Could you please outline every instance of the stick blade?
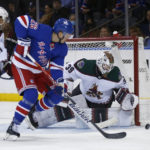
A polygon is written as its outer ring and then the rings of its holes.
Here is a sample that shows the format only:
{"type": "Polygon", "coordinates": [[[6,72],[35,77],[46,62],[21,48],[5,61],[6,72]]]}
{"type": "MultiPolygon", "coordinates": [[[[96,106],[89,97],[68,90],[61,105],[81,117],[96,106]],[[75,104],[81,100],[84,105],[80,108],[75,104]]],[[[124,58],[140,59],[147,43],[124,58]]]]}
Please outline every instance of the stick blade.
{"type": "Polygon", "coordinates": [[[96,125],[95,123],[91,122],[92,125],[102,134],[105,138],[112,139],[120,139],[126,137],[126,132],[112,133],[108,133],[103,130],[96,125]]]}
{"type": "Polygon", "coordinates": [[[126,132],[119,132],[121,133],[116,133],[112,134],[114,133],[110,134],[112,133],[106,134],[108,133],[103,134],[106,138],[111,139],[120,139],[126,137],[126,132]]]}

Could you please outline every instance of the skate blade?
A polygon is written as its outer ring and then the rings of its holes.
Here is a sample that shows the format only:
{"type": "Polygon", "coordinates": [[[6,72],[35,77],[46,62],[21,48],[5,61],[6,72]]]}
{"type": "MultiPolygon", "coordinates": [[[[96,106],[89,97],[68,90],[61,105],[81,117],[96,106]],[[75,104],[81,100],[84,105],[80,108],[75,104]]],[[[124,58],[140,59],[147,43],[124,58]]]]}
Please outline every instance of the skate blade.
{"type": "Polygon", "coordinates": [[[11,135],[7,133],[6,132],[6,136],[2,139],[5,141],[15,141],[20,137],[14,136],[16,135],[11,135]]]}
{"type": "Polygon", "coordinates": [[[31,124],[31,123],[28,117],[28,115],[25,119],[26,125],[27,123],[27,128],[33,130],[37,129],[31,124]]]}

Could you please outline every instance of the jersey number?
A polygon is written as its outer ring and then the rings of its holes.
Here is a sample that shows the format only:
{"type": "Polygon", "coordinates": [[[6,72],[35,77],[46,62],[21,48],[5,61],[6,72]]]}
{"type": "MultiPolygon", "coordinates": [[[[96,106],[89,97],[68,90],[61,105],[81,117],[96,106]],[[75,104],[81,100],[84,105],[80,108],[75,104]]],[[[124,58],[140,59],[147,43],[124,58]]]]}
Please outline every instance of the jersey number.
{"type": "Polygon", "coordinates": [[[67,69],[68,73],[71,73],[74,69],[74,67],[70,64],[68,64],[65,68],[66,71],[67,69]]]}

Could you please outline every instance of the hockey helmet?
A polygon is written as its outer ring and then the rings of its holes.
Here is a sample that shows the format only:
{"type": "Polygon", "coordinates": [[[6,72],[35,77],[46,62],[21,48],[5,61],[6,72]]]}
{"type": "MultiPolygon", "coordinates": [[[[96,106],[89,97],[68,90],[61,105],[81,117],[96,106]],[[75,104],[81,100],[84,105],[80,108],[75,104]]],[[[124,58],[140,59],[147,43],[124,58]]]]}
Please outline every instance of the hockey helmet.
{"type": "Polygon", "coordinates": [[[5,23],[9,23],[9,19],[8,12],[2,7],[0,7],[0,30],[2,30],[2,25],[5,23]]]}
{"type": "Polygon", "coordinates": [[[64,18],[61,18],[57,20],[54,25],[54,32],[58,34],[60,32],[62,32],[65,37],[65,34],[69,34],[73,35],[74,31],[73,25],[72,24],[69,20],[64,18]]]}
{"type": "Polygon", "coordinates": [[[102,52],[100,56],[96,59],[96,64],[98,68],[101,72],[103,74],[108,73],[113,69],[114,59],[112,55],[112,54],[107,51],[108,52],[102,52]]]}

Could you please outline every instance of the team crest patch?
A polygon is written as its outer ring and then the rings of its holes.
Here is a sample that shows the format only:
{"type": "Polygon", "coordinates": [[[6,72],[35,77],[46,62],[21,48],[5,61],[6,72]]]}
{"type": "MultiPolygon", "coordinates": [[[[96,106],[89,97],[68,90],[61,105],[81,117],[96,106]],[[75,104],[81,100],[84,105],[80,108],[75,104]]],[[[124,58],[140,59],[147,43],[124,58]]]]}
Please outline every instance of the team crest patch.
{"type": "Polygon", "coordinates": [[[79,69],[82,69],[84,66],[85,62],[82,60],[78,62],[77,65],[79,69]]]}
{"type": "Polygon", "coordinates": [[[101,96],[104,94],[102,92],[98,91],[98,85],[95,84],[97,83],[93,84],[91,88],[89,88],[89,90],[85,93],[90,97],[96,97],[97,99],[101,99],[101,96]]]}
{"type": "Polygon", "coordinates": [[[55,44],[54,43],[50,43],[50,49],[53,50],[55,48],[55,44]]]}

